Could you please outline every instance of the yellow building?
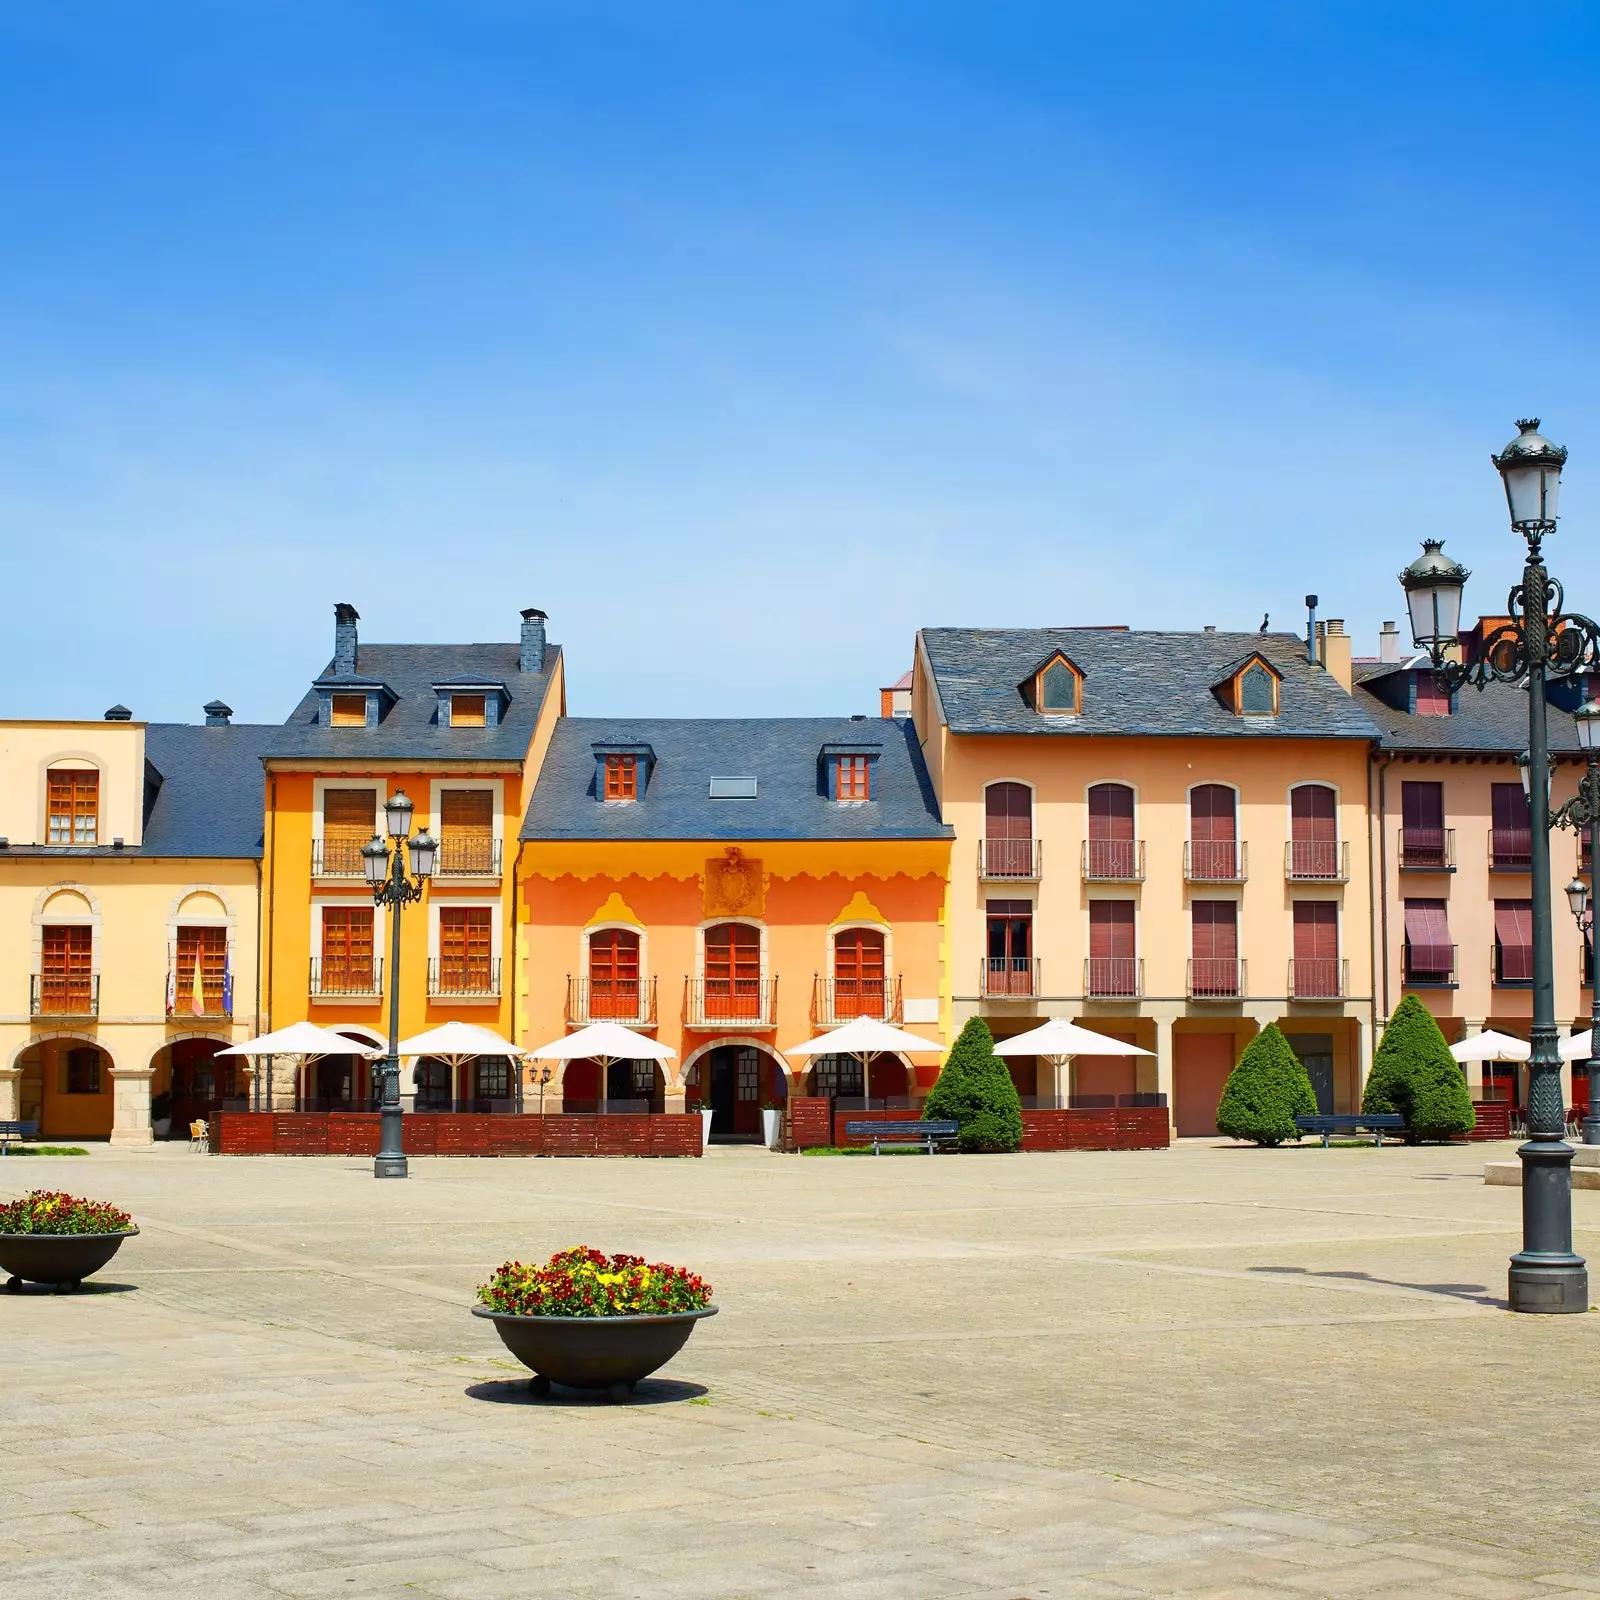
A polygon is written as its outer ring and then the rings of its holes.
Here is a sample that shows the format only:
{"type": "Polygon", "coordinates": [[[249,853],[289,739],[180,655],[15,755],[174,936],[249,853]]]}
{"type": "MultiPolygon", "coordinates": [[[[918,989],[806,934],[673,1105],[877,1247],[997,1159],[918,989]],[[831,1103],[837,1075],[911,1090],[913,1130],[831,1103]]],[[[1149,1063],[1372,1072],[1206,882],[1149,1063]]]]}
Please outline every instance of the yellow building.
{"type": "Polygon", "coordinates": [[[0,723],[0,1117],[37,1121],[45,1137],[147,1144],[169,1119],[180,1129],[194,1117],[211,1117],[243,1084],[215,1052],[255,1031],[260,999],[257,976],[262,780],[259,756],[277,728],[232,725],[229,707],[212,701],[203,726],[140,723],[118,705],[100,721],[9,721],[0,723]]]}
{"type": "MultiPolygon", "coordinates": [[[[306,1019],[349,1036],[353,1052],[271,1074],[271,1105],[279,1110],[365,1110],[372,1104],[373,1075],[360,1051],[386,1042],[391,989],[389,912],[374,905],[360,850],[383,826],[384,800],[401,791],[414,803],[414,831],[426,827],[440,842],[436,871],[420,902],[401,911],[401,1033],[411,1034],[453,1019],[479,1024],[514,1039],[517,965],[513,957],[517,833],[531,779],[565,703],[560,649],[546,644],[544,612],[525,610],[518,642],[456,645],[362,644],[354,607],[335,607],[334,658],[265,748],[264,981],[272,1029],[306,1019]]],[[[407,1110],[510,1109],[518,1097],[509,1062],[498,1057],[458,1068],[424,1058],[402,1084],[407,1110]]]]}

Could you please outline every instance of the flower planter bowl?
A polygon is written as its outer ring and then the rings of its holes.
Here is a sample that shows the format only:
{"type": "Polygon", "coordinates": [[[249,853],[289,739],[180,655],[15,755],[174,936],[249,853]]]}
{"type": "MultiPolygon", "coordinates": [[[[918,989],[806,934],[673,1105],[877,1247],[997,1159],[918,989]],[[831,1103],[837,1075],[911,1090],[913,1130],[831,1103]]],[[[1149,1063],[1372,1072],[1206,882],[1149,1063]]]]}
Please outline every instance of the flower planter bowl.
{"type": "Polygon", "coordinates": [[[114,1257],[124,1240],[138,1234],[137,1226],[111,1233],[62,1234],[0,1234],[0,1269],[11,1275],[5,1287],[12,1292],[19,1292],[24,1281],[75,1288],[85,1279],[105,1266],[114,1257]]]}
{"type": "Polygon", "coordinates": [[[605,1391],[610,1400],[622,1400],[643,1379],[671,1360],[685,1345],[697,1321],[718,1314],[715,1305],[691,1311],[646,1315],[600,1317],[518,1316],[481,1306],[473,1308],[473,1315],[493,1321],[508,1351],[535,1373],[531,1386],[535,1395],[548,1395],[552,1381],[573,1388],[605,1391]]]}

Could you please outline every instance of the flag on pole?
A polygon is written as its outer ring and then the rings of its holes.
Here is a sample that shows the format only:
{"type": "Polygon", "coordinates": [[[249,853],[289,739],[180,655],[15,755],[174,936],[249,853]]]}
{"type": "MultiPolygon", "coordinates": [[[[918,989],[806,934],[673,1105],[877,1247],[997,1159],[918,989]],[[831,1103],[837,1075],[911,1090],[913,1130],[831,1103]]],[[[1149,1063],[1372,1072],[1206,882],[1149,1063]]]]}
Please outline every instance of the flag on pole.
{"type": "Polygon", "coordinates": [[[194,961],[191,1006],[192,1014],[197,1017],[203,1016],[205,1011],[202,971],[200,956],[197,950],[194,961]]]}

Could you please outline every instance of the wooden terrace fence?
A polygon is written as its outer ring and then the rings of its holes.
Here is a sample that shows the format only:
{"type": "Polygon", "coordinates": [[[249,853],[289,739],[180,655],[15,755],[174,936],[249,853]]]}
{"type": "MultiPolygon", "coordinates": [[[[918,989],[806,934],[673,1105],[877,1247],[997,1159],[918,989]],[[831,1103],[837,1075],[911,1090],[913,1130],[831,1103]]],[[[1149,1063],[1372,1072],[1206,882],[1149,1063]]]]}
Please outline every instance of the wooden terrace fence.
{"type": "MultiPolygon", "coordinates": [[[[562,1155],[701,1156],[702,1121],[698,1114],[579,1115],[575,1114],[511,1115],[431,1113],[405,1115],[402,1120],[403,1148],[408,1155],[562,1155]]],[[[376,1112],[286,1113],[221,1112],[216,1118],[216,1148],[224,1155],[376,1155],[382,1117],[376,1112]]]]}

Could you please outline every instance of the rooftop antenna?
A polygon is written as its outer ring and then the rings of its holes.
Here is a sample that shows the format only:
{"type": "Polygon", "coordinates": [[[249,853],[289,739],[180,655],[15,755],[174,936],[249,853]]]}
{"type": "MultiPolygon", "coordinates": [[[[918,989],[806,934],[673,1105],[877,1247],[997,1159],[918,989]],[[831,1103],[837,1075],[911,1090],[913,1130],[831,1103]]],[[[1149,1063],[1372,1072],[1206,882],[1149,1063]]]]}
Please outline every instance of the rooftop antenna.
{"type": "Polygon", "coordinates": [[[1315,636],[1316,616],[1316,609],[1319,603],[1319,597],[1315,594],[1306,594],[1305,603],[1308,610],[1307,637],[1308,662],[1316,666],[1318,661],[1315,636]]]}

